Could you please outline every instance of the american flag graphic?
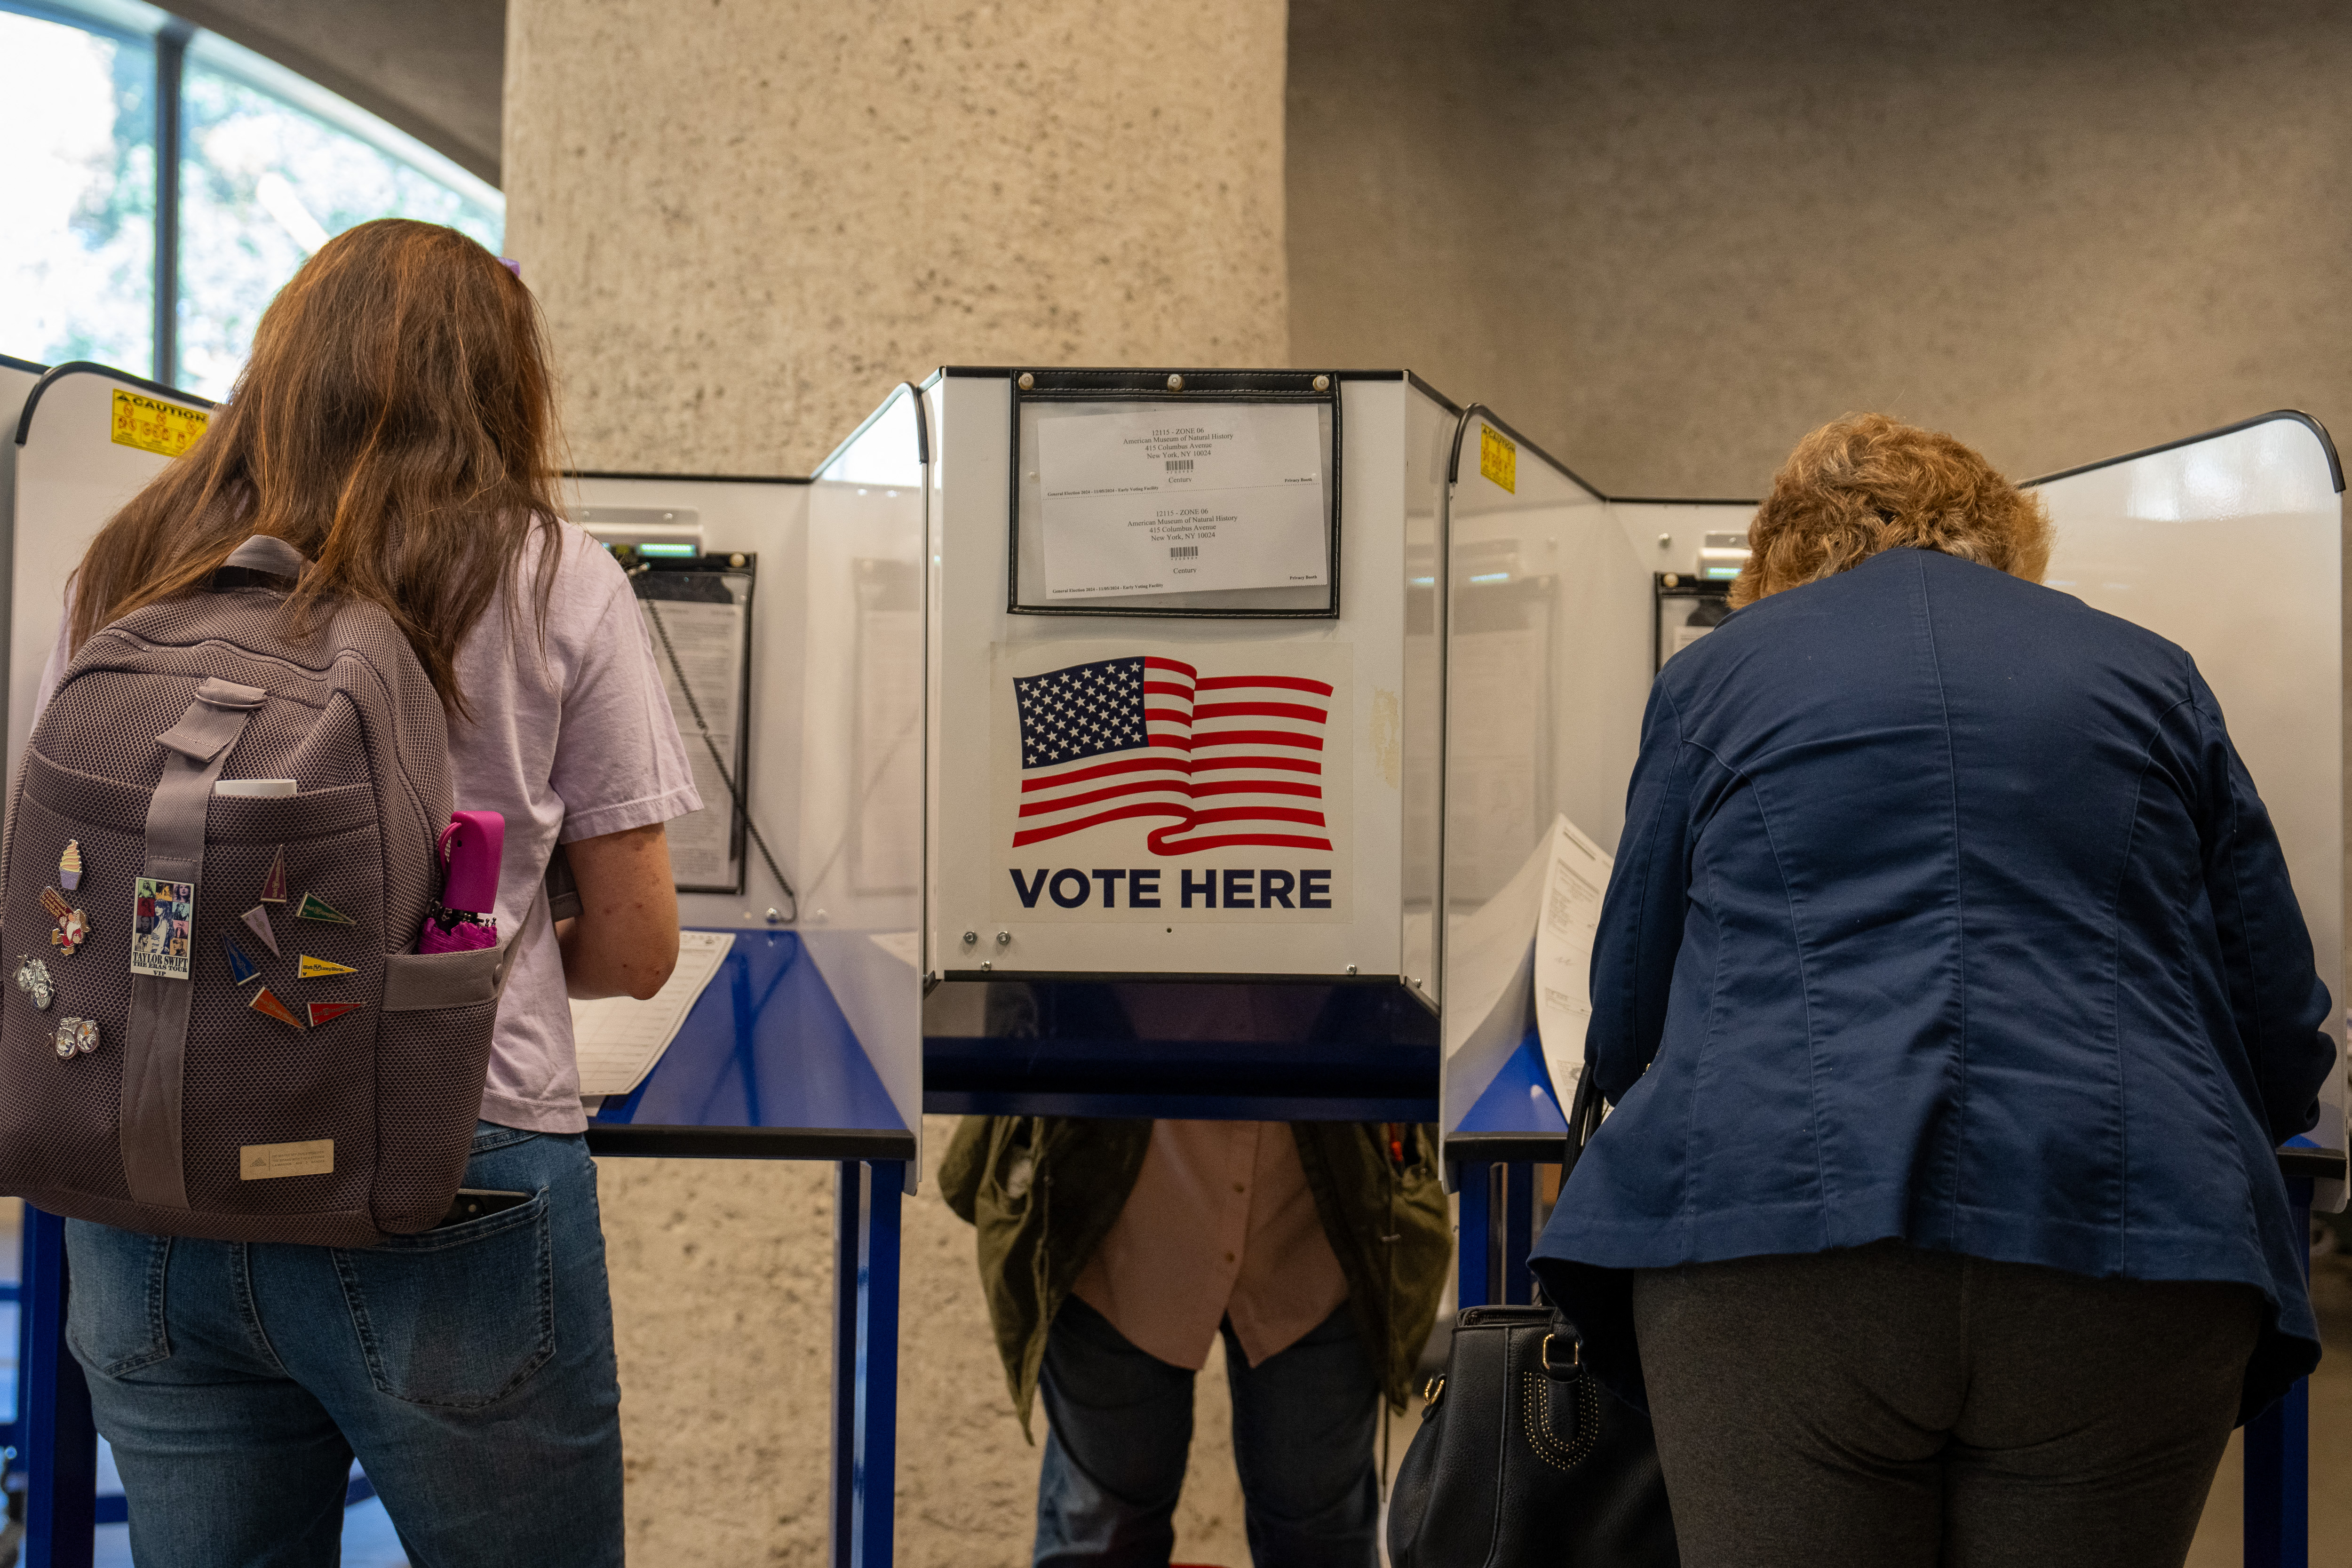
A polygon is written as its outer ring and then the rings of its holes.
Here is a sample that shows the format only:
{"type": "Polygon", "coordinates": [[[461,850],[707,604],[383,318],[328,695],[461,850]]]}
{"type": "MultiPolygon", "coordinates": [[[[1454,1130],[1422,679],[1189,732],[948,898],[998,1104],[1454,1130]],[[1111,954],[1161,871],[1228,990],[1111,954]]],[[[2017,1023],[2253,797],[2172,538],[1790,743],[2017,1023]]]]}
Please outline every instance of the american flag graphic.
{"type": "Polygon", "coordinates": [[[1224,847],[1256,846],[1331,850],[1323,807],[1323,755],[1331,686],[1324,681],[1285,676],[1199,677],[1193,665],[1147,655],[1091,662],[1013,679],[1022,748],[1022,793],[1013,847],[1040,843],[1112,822],[1154,822],[1145,839],[1150,853],[1170,858],[1224,847]]]}

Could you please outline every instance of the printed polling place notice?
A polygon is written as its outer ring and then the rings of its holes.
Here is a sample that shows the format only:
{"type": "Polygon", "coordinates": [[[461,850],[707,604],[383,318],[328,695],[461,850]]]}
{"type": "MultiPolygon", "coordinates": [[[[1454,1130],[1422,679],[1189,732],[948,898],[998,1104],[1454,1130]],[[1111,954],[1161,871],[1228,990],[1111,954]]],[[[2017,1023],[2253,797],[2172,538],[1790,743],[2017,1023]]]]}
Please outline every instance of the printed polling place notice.
{"type": "Polygon", "coordinates": [[[1312,405],[1174,405],[1146,413],[1044,416],[1037,428],[1047,599],[1076,600],[1173,593],[1322,585],[1328,582],[1328,557],[1318,415],[1312,405]]]}

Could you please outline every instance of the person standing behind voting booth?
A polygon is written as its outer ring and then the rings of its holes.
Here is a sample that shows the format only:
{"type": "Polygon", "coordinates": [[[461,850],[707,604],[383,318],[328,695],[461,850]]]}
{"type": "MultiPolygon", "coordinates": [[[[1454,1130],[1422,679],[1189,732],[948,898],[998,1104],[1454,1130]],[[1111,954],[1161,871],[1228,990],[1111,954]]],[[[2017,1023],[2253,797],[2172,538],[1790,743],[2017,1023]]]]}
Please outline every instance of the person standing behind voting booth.
{"type": "MultiPolygon", "coordinates": [[[[941,1192],[950,1209],[976,1227],[981,1279],[1016,1412],[1027,1433],[1034,1397],[1043,1396],[1048,1418],[1033,1559],[1038,1568],[1166,1568],[1192,1430],[1193,1381],[1215,1340],[1223,1338],[1246,1534],[1256,1568],[1375,1568],[1378,1501],[1375,1438],[1381,1405],[1401,1411],[1444,1287],[1453,1240],[1433,1127],[1404,1124],[1000,1117],[963,1118],[940,1167],[941,1192]]],[[[1009,1010],[992,995],[992,1033],[1024,1032],[1007,1012],[1052,1006],[1059,1027],[1112,1038],[1174,1037],[1179,1020],[1151,1014],[1187,1003],[1150,987],[1065,984],[1042,1002],[1024,990],[1009,1010]]]]}
{"type": "MultiPolygon", "coordinates": [[[[443,1568],[530,1563],[583,1568],[623,1562],[622,1466],[609,1292],[565,996],[652,995],[675,966],[679,930],[662,823],[700,805],[628,581],[606,552],[557,515],[554,392],[537,301],[498,258],[446,226],[384,219],[330,239],[284,287],[258,323],[251,360],[200,440],[107,523],[75,574],[67,624],[40,688],[44,706],[81,644],[132,610],[200,590],[248,535],[281,538],[308,558],[285,603],[291,637],[344,596],[379,604],[406,637],[448,714],[449,777],[459,807],[500,812],[507,826],[496,917],[520,942],[502,995],[462,1187],[497,1194],[483,1214],[359,1248],[169,1238],[70,1219],[68,1337],[125,1487],[133,1554],[142,1568],[333,1564],[351,1460],[359,1457],[414,1562],[443,1568]],[[583,907],[576,920],[534,920],[541,871],[564,843],[583,907]]],[[[86,867],[85,893],[135,868],[86,867]]],[[[276,928],[290,962],[299,918],[276,928]]],[[[98,946],[70,963],[120,962],[98,946]]]]}
{"type": "Polygon", "coordinates": [[[2312,1126],[2336,1051],[2320,1028],[2330,1005],[2271,821],[2192,658],[2161,637],[2038,584],[2052,542],[2046,512],[1954,439],[1862,415],[1806,437],[1758,511],[1728,618],[1664,666],[1654,689],[1593,959],[1588,1068],[1612,1110],[1575,1166],[1534,1257],[1548,1295],[1579,1325],[1603,1379],[1648,1400],[1683,1560],[1689,1567],[2182,1563],[2229,1434],[2315,1365],[2320,1345],[2274,1145],[2312,1126]]]}

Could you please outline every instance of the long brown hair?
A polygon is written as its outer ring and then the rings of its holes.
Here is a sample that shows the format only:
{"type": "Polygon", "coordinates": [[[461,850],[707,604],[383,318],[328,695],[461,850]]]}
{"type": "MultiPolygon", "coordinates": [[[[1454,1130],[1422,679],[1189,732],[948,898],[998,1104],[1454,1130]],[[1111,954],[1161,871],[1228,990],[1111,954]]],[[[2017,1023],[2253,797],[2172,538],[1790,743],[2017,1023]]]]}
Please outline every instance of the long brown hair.
{"type": "Polygon", "coordinates": [[[1948,435],[1927,431],[1880,414],[1856,414],[1834,421],[1804,437],[1783,466],[1748,530],[1751,552],[1729,592],[1735,608],[1769,595],[1836,574],[1888,548],[1909,547],[1938,551],[2039,583],[2053,547],[2053,526],[2042,500],[2011,485],[1979,453],[1948,435]]]}
{"type": "MultiPolygon", "coordinates": [[[[361,598],[383,605],[410,641],[446,705],[462,717],[469,711],[455,680],[455,654],[498,592],[513,589],[513,569],[534,527],[556,548],[556,424],[545,330],[534,298],[498,258],[454,228],[389,218],[360,225],[328,241],[278,294],[259,321],[250,359],[202,437],[108,521],[81,561],[73,595],[72,647],[131,610],[198,589],[247,535],[279,536],[313,561],[287,603],[291,635],[307,637],[333,598],[361,598]]],[[[537,608],[543,624],[553,574],[540,573],[537,608]]]]}

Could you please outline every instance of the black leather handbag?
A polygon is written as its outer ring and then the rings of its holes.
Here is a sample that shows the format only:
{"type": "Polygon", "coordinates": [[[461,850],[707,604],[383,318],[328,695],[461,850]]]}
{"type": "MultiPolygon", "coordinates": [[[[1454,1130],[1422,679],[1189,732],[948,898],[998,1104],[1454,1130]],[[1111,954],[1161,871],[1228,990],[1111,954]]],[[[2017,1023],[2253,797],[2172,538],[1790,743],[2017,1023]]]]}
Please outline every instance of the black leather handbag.
{"type": "MultiPolygon", "coordinates": [[[[1457,1318],[1444,1373],[1427,1391],[1422,1422],[1398,1473],[1391,1501],[1388,1534],[1391,1568],[1678,1568],[1678,1552],[1649,1417],[1606,1389],[1586,1366],[1582,1335],[1552,1307],[1466,1308],[1457,1318]]],[[[1598,1117],[1589,1100],[1590,1072],[1583,1074],[1571,1116],[1570,1165],[1598,1117]]]]}

